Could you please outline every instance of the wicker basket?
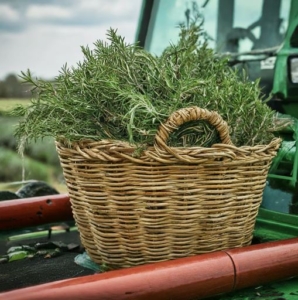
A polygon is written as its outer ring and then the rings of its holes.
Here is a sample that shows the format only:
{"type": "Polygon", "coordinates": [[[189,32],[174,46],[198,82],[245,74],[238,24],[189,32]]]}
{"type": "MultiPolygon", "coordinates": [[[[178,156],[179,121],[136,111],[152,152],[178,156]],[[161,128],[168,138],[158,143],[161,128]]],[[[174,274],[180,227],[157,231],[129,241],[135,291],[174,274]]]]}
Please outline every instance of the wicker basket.
{"type": "Polygon", "coordinates": [[[135,156],[136,149],[125,142],[104,140],[100,141],[82,141],[70,144],[66,141],[57,141],[56,144],[70,197],[74,216],[80,233],[82,243],[93,260],[98,263],[104,263],[113,268],[119,268],[184,257],[224,249],[244,246],[251,243],[256,216],[260,205],[269,167],[280,143],[280,139],[274,139],[270,144],[251,147],[237,147],[233,146],[228,133],[228,126],[217,113],[195,107],[191,107],[174,112],[157,132],[154,146],[144,151],[139,158],[135,156]],[[209,148],[197,147],[167,147],[167,141],[171,132],[187,121],[204,119],[217,128],[222,142],[209,148]]]}

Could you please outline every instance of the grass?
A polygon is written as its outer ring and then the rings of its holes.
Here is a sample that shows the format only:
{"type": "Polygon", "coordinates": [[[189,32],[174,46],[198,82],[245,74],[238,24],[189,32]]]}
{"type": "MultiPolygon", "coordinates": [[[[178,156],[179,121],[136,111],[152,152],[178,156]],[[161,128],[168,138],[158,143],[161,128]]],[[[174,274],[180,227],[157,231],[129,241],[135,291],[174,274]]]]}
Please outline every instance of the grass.
{"type": "Polygon", "coordinates": [[[46,182],[50,185],[55,188],[60,192],[66,192],[66,187],[63,181],[62,169],[59,165],[59,167],[41,162],[29,156],[25,156],[23,161],[21,156],[15,151],[2,147],[0,147],[0,163],[1,167],[0,172],[0,190],[9,190],[14,191],[15,188],[19,188],[21,185],[11,185],[11,183],[16,182],[22,181],[23,167],[25,172],[25,180],[37,180],[46,182]]]}
{"type": "Polygon", "coordinates": [[[26,106],[30,104],[30,99],[25,99],[19,98],[21,99],[11,98],[0,98],[0,112],[6,113],[8,112],[14,108],[19,104],[24,105],[26,106]]]}
{"type": "MultiPolygon", "coordinates": [[[[35,142],[30,144],[25,150],[25,154],[30,157],[40,162],[51,165],[58,166],[60,165],[58,156],[55,147],[53,138],[46,138],[42,140],[38,140],[35,142]]],[[[17,141],[14,135],[15,126],[16,126],[20,119],[15,117],[13,117],[6,115],[0,115],[0,147],[4,147],[16,151],[17,149],[17,141]]]]}
{"type": "Polygon", "coordinates": [[[26,180],[34,179],[44,181],[49,181],[49,177],[52,170],[48,167],[41,163],[33,159],[26,157],[23,163],[21,156],[15,152],[6,148],[0,147],[0,159],[1,169],[9,171],[1,172],[0,177],[0,181],[4,182],[17,181],[22,181],[22,167],[24,162],[24,166],[26,173],[26,180]]]}
{"type": "MultiPolygon", "coordinates": [[[[22,160],[20,154],[17,153],[17,142],[14,136],[15,125],[19,122],[19,118],[9,116],[9,111],[19,104],[24,105],[29,105],[30,101],[29,99],[5,99],[1,98],[0,101],[0,181],[0,190],[9,190],[14,191],[22,185],[13,185],[10,183],[22,180],[22,160]]],[[[25,180],[28,180],[32,179],[45,181],[60,192],[65,193],[67,188],[63,182],[63,176],[53,139],[44,139],[43,141],[39,140],[35,143],[31,143],[25,152],[25,180]]]]}

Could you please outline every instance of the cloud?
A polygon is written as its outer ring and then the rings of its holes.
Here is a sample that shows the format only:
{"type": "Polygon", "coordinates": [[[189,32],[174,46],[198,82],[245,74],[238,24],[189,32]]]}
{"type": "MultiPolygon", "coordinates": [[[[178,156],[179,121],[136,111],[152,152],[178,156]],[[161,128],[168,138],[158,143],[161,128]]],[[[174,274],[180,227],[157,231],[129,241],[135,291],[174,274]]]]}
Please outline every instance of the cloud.
{"type": "Polygon", "coordinates": [[[0,18],[1,22],[16,22],[19,20],[20,16],[17,10],[6,4],[0,4],[0,18]]]}
{"type": "MultiPolygon", "coordinates": [[[[54,25],[60,25],[93,26],[105,24],[114,22],[114,20],[121,21],[128,21],[132,19],[139,11],[141,0],[131,0],[128,4],[126,1],[116,0],[112,1],[102,0],[91,0],[85,1],[81,0],[77,0],[72,2],[73,3],[66,7],[59,6],[59,10],[61,10],[61,18],[51,19],[44,19],[40,18],[39,21],[45,23],[45,22],[50,23],[54,25]],[[67,9],[68,15],[64,14],[63,18],[62,11],[67,9]]],[[[58,5],[54,6],[58,8],[58,5]]],[[[42,5],[40,5],[41,10],[42,5]]]]}
{"type": "Polygon", "coordinates": [[[129,21],[139,12],[141,0],[133,0],[129,1],[117,0],[110,1],[106,0],[62,0],[50,0],[46,1],[32,0],[28,1],[20,0],[2,0],[2,5],[4,9],[0,9],[0,31],[10,31],[15,32],[24,30],[31,26],[36,26],[36,24],[50,24],[54,26],[96,26],[111,23],[116,19],[119,21],[129,21]],[[9,22],[8,17],[15,22],[9,22]]]}
{"type": "Polygon", "coordinates": [[[10,6],[7,4],[0,4],[0,30],[3,31],[17,31],[21,30],[22,24],[21,16],[19,12],[14,8],[10,6]]]}
{"type": "Polygon", "coordinates": [[[1,1],[4,5],[5,3],[17,10],[22,11],[26,10],[26,9],[32,5],[54,5],[67,6],[65,7],[72,5],[72,4],[77,1],[71,0],[49,0],[45,1],[37,0],[1,0],[1,1]]]}
{"type": "MultiPolygon", "coordinates": [[[[23,71],[30,69],[35,76],[48,79],[59,75],[62,66],[66,63],[70,66],[74,66],[83,59],[83,55],[80,46],[84,46],[88,45],[92,50],[93,44],[97,39],[106,40],[107,26],[90,27],[88,31],[83,28],[78,27],[64,26],[62,29],[59,27],[44,26],[43,28],[30,28],[25,32],[21,32],[16,35],[6,35],[5,39],[0,39],[2,45],[0,48],[0,62],[1,66],[0,73],[0,77],[4,78],[6,74],[11,73],[19,74],[23,71]]],[[[118,33],[125,37],[126,42],[134,42],[135,29],[133,22],[123,22],[113,24],[116,26],[122,26],[118,33]]]]}
{"type": "Polygon", "coordinates": [[[0,0],[1,5],[9,8],[19,16],[19,20],[15,17],[13,22],[6,21],[1,23],[0,18],[0,80],[10,73],[19,74],[29,68],[37,77],[42,77],[48,79],[57,76],[62,66],[66,63],[71,66],[81,61],[83,57],[80,46],[84,46],[88,45],[93,49],[93,43],[97,40],[106,40],[106,32],[111,27],[118,30],[119,34],[124,37],[127,42],[132,43],[135,41],[135,37],[142,0],[120,1],[100,0],[96,1],[90,0],[86,1],[78,0],[60,0],[34,1],[14,0],[8,1],[4,0],[0,0]],[[7,27],[14,23],[15,28],[7,27]]]}
{"type": "Polygon", "coordinates": [[[68,20],[69,24],[76,24],[84,26],[93,25],[99,25],[113,23],[116,19],[118,22],[125,21],[130,21],[135,18],[135,16],[139,14],[141,0],[132,0],[128,2],[123,0],[105,1],[89,0],[87,1],[79,0],[73,9],[73,20],[68,20]]]}
{"type": "Polygon", "coordinates": [[[38,20],[43,22],[47,20],[68,19],[72,18],[72,13],[69,9],[61,7],[62,6],[48,5],[33,5],[29,7],[28,8],[25,14],[26,18],[33,20],[38,20]]]}
{"type": "Polygon", "coordinates": [[[82,0],[79,0],[76,8],[77,12],[80,12],[84,14],[89,13],[98,15],[100,17],[104,17],[108,16],[111,18],[117,17],[120,18],[125,18],[131,16],[139,6],[139,0],[132,0],[128,3],[122,0],[106,1],[90,0],[86,1],[82,0]]]}

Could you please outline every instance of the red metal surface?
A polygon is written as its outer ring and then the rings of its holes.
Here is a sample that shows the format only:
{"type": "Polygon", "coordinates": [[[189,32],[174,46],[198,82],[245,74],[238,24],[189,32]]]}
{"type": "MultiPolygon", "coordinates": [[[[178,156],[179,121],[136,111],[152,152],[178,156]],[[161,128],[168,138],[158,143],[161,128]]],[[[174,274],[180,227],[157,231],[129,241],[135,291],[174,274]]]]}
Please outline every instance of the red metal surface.
{"type": "Polygon", "coordinates": [[[0,294],[0,299],[21,300],[35,300],[39,299],[48,300],[60,299],[71,300],[86,299],[90,300],[97,299],[115,299],[119,300],[126,299],[155,300],[160,299],[185,300],[197,298],[202,298],[242,288],[298,275],[298,238],[267,243],[226,251],[222,251],[164,262],[119,270],[83,277],[55,282],[38,286],[13,291],[0,294]]]}
{"type": "Polygon", "coordinates": [[[62,194],[58,195],[54,195],[14,200],[0,201],[0,230],[6,230],[39,225],[47,223],[62,221],[65,221],[73,219],[69,197],[67,194],[62,194]]]}
{"type": "Polygon", "coordinates": [[[107,299],[140,299],[144,300],[161,299],[192,299],[195,297],[204,297],[210,294],[219,293],[232,290],[234,283],[234,267],[229,257],[223,252],[215,253],[146,265],[114,271],[47,284],[0,294],[0,299],[21,300],[27,299],[33,300],[37,300],[61,299],[66,300],[87,299],[89,300],[98,299],[102,300],[107,299]]]}
{"type": "Polygon", "coordinates": [[[257,245],[253,245],[245,248],[237,248],[227,251],[227,254],[231,256],[235,267],[236,276],[235,281],[235,289],[241,289],[247,287],[260,285],[266,283],[282,279],[288,278],[292,276],[298,276],[298,238],[291,239],[275,242],[265,243],[257,245]]]}

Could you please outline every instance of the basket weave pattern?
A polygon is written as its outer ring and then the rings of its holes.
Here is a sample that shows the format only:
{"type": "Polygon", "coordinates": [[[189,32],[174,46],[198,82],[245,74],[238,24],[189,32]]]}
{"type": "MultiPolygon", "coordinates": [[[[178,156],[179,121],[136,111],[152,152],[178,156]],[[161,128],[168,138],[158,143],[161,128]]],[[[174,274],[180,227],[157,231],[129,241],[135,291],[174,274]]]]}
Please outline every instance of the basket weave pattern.
{"type": "Polygon", "coordinates": [[[83,244],[91,258],[98,263],[104,263],[111,267],[119,268],[172,259],[213,251],[249,245],[251,241],[256,217],[261,201],[270,164],[279,147],[280,139],[274,139],[270,144],[251,147],[235,147],[230,140],[228,126],[217,113],[195,107],[191,107],[174,112],[160,127],[156,135],[154,147],[147,148],[139,158],[135,156],[135,148],[125,142],[104,140],[100,141],[82,141],[70,144],[57,140],[56,145],[71,201],[73,212],[83,244]],[[183,123],[199,119],[206,120],[217,128],[222,142],[209,148],[197,147],[167,147],[167,141],[170,134],[183,123]]]}

